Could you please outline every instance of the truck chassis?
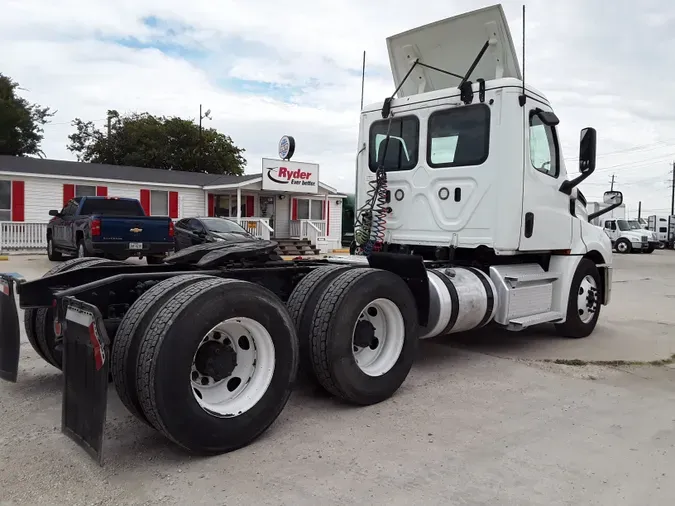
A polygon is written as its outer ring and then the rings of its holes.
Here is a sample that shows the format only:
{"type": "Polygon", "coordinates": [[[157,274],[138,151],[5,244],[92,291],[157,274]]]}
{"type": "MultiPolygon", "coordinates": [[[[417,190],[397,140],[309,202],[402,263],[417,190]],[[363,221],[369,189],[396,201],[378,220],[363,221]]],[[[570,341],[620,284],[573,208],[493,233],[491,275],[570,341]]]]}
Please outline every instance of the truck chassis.
{"type": "MultiPolygon", "coordinates": [[[[30,344],[44,360],[63,371],[62,430],[102,465],[108,386],[112,380],[127,410],[177,444],[197,454],[219,454],[248,445],[274,422],[289,398],[301,361],[328,392],[354,404],[367,405],[389,398],[405,379],[414,359],[419,325],[426,325],[429,308],[429,287],[425,263],[419,256],[374,252],[367,261],[346,265],[323,260],[283,261],[274,251],[277,244],[269,240],[252,243],[199,245],[180,251],[159,265],[137,265],[120,261],[86,258],[73,259],[58,265],[43,277],[29,282],[0,274],[0,378],[17,382],[20,347],[20,327],[15,292],[24,311],[24,323],[30,344]],[[362,299],[364,290],[390,294],[399,311],[379,296],[365,310],[387,312],[403,320],[395,346],[404,347],[389,374],[381,375],[375,389],[354,388],[358,372],[331,362],[330,348],[345,329],[335,327],[337,313],[347,314],[352,299],[362,299]],[[205,337],[192,334],[208,319],[212,328],[205,337]],[[227,390],[217,390],[216,386],[227,381],[227,390]],[[185,394],[179,401],[172,397],[178,391],[185,394]],[[318,336],[314,341],[298,336],[318,336]],[[246,396],[257,398],[247,403],[246,396]]],[[[361,317],[353,341],[346,339],[346,345],[372,354],[377,348],[373,325],[361,317]]],[[[395,350],[383,349],[396,358],[395,350]]]]}

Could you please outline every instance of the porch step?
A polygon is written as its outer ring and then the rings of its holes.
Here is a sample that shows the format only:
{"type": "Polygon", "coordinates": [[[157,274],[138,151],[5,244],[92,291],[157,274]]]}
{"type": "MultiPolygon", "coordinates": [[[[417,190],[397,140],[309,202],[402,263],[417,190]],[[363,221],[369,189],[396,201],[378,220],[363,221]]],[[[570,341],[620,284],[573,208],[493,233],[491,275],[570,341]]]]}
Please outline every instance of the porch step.
{"type": "Polygon", "coordinates": [[[318,255],[320,252],[316,246],[311,244],[309,240],[303,239],[274,239],[278,244],[278,250],[280,255],[318,255]]]}

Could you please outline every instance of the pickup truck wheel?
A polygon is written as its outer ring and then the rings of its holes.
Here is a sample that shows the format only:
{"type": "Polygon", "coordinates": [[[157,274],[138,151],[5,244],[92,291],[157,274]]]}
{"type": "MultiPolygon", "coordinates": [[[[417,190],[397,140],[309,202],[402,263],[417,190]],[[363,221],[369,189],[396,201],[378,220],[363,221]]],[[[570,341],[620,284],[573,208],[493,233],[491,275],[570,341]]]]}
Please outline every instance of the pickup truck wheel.
{"type": "Polygon", "coordinates": [[[62,255],[61,253],[54,250],[53,241],[51,237],[47,237],[47,249],[48,259],[51,261],[58,261],[62,259],[62,255]]]}
{"type": "Polygon", "coordinates": [[[259,436],[275,421],[287,402],[296,376],[298,364],[298,342],[293,322],[282,301],[268,289],[247,281],[217,278],[197,282],[183,288],[158,310],[141,342],[137,370],[137,388],[143,412],[154,427],[177,444],[196,454],[217,454],[232,451],[247,445],[259,436]]]}
{"type": "Polygon", "coordinates": [[[140,342],[159,308],[186,286],[212,276],[197,274],[188,274],[174,277],[161,281],[142,294],[129,308],[116,332],[111,351],[111,373],[118,395],[123,403],[131,413],[144,422],[149,424],[142,410],[137,392],[136,369],[140,342]]]}
{"type": "Polygon", "coordinates": [[[617,240],[615,247],[618,253],[625,254],[631,253],[632,249],[632,244],[627,239],[623,238],[617,240]]]}
{"type": "Polygon", "coordinates": [[[343,265],[330,265],[316,268],[304,277],[294,288],[286,304],[295,325],[299,340],[300,362],[300,368],[302,372],[312,374],[312,369],[309,348],[309,335],[312,329],[314,312],[320,295],[336,277],[352,267],[343,265]]]}
{"type": "Polygon", "coordinates": [[[418,325],[416,304],[413,294],[403,279],[389,271],[367,268],[356,268],[340,274],[320,296],[314,314],[312,330],[309,337],[313,370],[319,382],[330,393],[354,404],[369,405],[384,401],[395,393],[406,378],[412,366],[416,354],[418,342],[418,325]]]}
{"type": "MultiPolygon", "coordinates": [[[[29,343],[40,357],[46,361],[49,362],[38,342],[36,320],[36,316],[39,309],[37,308],[29,308],[24,310],[24,326],[29,343]]],[[[74,258],[57,265],[46,272],[42,277],[50,276],[50,275],[69,270],[86,261],[90,261],[91,259],[74,258]]]]}
{"type": "Polygon", "coordinates": [[[596,265],[590,260],[585,258],[580,261],[571,283],[568,303],[566,320],[563,324],[555,324],[556,331],[562,336],[572,338],[583,338],[589,336],[593,331],[597,323],[600,314],[602,295],[602,287],[600,275],[596,265]]]}
{"type": "MultiPolygon", "coordinates": [[[[62,336],[56,336],[54,325],[54,307],[40,308],[36,310],[35,319],[35,330],[36,340],[42,352],[42,357],[50,364],[60,370],[62,369],[62,336]]],[[[76,270],[95,265],[118,265],[122,262],[96,258],[87,258],[82,261],[70,263],[68,262],[61,264],[57,267],[62,267],[67,266],[67,268],[61,269],[57,272],[63,272],[69,270],[76,270]]],[[[81,259],[71,259],[74,260],[83,260],[81,259]]],[[[51,274],[55,274],[56,272],[51,272],[51,274]]]]}

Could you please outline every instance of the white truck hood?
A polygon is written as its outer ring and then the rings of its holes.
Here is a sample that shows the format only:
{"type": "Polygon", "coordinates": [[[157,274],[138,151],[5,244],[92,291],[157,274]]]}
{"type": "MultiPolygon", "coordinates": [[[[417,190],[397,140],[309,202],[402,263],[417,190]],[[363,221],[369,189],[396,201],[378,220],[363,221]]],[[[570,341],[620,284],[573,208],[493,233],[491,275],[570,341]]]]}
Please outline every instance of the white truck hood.
{"type": "MultiPolygon", "coordinates": [[[[489,80],[509,77],[523,79],[508,24],[501,3],[426,25],[386,38],[393,78],[397,88],[400,84],[417,58],[422,63],[460,75],[465,75],[485,43],[489,41],[490,46],[469,78],[473,83],[479,78],[489,80]]],[[[397,94],[399,98],[411,95],[459,86],[460,82],[459,78],[417,65],[397,94]]]]}

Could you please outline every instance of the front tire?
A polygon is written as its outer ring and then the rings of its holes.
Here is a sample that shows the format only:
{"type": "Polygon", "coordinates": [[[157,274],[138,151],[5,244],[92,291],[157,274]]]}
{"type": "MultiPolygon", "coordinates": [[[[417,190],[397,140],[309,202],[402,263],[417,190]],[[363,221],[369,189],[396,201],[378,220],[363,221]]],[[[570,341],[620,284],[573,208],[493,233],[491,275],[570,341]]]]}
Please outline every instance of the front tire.
{"type": "Polygon", "coordinates": [[[632,249],[632,244],[626,239],[621,238],[623,239],[619,239],[616,243],[615,248],[618,253],[625,254],[631,253],[632,249]]]}
{"type": "Polygon", "coordinates": [[[225,453],[246,446],[262,434],[276,419],[288,401],[298,368],[298,340],[293,323],[282,301],[268,289],[250,282],[219,278],[200,281],[185,287],[156,313],[141,342],[136,376],[139,399],[144,414],[153,426],[174,442],[192,452],[204,455],[225,453]]]}
{"type": "Polygon", "coordinates": [[[583,258],[580,262],[574,275],[570,288],[570,294],[568,302],[566,321],[564,323],[555,325],[557,332],[564,337],[575,338],[583,338],[589,336],[596,326],[600,313],[603,287],[602,287],[600,274],[595,264],[591,260],[583,258]]]}
{"type": "Polygon", "coordinates": [[[406,379],[416,355],[418,343],[418,325],[416,304],[413,294],[403,279],[388,271],[369,268],[357,268],[340,274],[321,295],[314,312],[313,324],[309,339],[313,371],[321,385],[330,393],[348,402],[359,405],[369,405],[381,402],[392,396],[406,379]]]}
{"type": "Polygon", "coordinates": [[[644,249],[644,253],[650,254],[654,252],[655,249],[652,245],[645,250],[644,249]]]}
{"type": "Polygon", "coordinates": [[[58,261],[62,260],[62,255],[61,253],[54,250],[54,248],[53,241],[51,237],[47,237],[47,251],[48,259],[51,261],[58,261]]]}

